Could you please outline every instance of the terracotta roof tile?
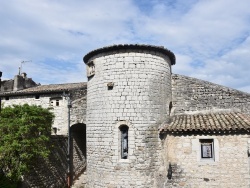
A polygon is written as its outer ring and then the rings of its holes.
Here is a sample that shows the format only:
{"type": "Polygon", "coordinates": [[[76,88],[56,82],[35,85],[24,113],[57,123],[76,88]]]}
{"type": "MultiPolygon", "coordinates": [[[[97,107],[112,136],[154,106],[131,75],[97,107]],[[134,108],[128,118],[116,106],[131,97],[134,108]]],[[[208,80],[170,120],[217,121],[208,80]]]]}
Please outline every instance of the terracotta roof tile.
{"type": "Polygon", "coordinates": [[[161,129],[161,132],[188,132],[193,131],[210,132],[229,131],[250,130],[250,115],[237,112],[226,112],[222,113],[218,113],[200,114],[195,114],[191,115],[185,114],[180,115],[172,116],[171,121],[170,123],[164,126],[165,127],[161,129]]]}

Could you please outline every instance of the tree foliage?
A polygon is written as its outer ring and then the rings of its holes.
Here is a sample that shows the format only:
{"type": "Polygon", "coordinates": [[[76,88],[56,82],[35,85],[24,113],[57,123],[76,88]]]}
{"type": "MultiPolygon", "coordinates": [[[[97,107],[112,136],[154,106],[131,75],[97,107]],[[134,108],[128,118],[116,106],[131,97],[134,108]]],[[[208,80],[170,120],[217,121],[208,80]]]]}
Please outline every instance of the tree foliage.
{"type": "Polygon", "coordinates": [[[53,122],[54,116],[52,112],[39,106],[25,104],[23,105],[15,105],[8,107],[3,108],[0,114],[0,170],[2,170],[7,177],[14,181],[19,181],[22,175],[28,173],[31,168],[36,162],[39,157],[46,158],[49,154],[49,150],[47,146],[50,137],[51,131],[51,126],[53,122]]]}

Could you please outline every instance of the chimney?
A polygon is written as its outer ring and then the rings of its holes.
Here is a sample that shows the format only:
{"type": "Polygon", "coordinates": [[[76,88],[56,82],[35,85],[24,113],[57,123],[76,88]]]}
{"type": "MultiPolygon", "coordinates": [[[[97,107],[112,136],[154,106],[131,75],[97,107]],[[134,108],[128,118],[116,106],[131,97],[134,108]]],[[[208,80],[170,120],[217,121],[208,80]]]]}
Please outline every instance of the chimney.
{"type": "Polygon", "coordinates": [[[24,72],[20,75],[25,79],[27,78],[27,74],[24,72]]]}
{"type": "Polygon", "coordinates": [[[19,75],[16,75],[14,78],[14,86],[13,90],[16,91],[24,89],[24,80],[23,76],[19,75]]]}

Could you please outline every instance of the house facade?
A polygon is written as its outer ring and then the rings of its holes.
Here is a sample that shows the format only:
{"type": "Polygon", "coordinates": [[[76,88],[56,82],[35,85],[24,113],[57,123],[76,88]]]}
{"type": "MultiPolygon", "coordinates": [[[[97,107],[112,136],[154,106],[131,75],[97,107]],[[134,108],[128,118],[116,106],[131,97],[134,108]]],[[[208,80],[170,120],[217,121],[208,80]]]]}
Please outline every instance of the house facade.
{"type": "MultiPolygon", "coordinates": [[[[82,82],[83,83],[56,84],[46,85],[38,85],[36,84],[25,86],[25,82],[20,82],[14,87],[6,87],[7,83],[15,82],[16,78],[22,77],[17,74],[13,80],[3,81],[2,85],[2,89],[0,95],[3,106],[10,106],[14,104],[21,104],[21,105],[26,103],[30,105],[39,105],[45,108],[50,108],[55,115],[54,123],[52,127],[53,131],[52,134],[63,135],[67,135],[68,113],[68,103],[66,95],[70,94],[70,100],[72,105],[71,114],[72,118],[71,125],[79,123],[86,124],[86,118],[85,114],[86,104],[86,83],[82,82]]],[[[31,82],[35,83],[31,78],[31,82]]],[[[7,85],[10,86],[11,84],[7,85]]]]}

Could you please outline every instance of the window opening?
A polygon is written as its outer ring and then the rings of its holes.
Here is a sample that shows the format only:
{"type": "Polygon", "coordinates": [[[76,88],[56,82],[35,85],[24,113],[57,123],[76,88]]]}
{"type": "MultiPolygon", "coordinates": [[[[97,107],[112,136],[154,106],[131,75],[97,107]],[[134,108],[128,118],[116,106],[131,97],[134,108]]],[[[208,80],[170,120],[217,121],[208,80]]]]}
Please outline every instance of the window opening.
{"type": "Polygon", "coordinates": [[[121,158],[123,159],[127,159],[128,157],[128,126],[124,125],[121,127],[120,126],[121,138],[121,158]]]}
{"type": "Polygon", "coordinates": [[[41,97],[39,95],[35,95],[35,99],[39,99],[41,97]]]}
{"type": "Polygon", "coordinates": [[[59,100],[56,100],[56,106],[59,106],[59,100]]]}
{"type": "Polygon", "coordinates": [[[201,146],[201,158],[204,159],[213,159],[214,157],[214,150],[213,143],[213,139],[202,139],[200,140],[201,146]]]}
{"type": "Polygon", "coordinates": [[[9,96],[7,96],[6,95],[5,100],[9,100],[9,96]]]}
{"type": "Polygon", "coordinates": [[[171,114],[172,106],[173,108],[172,102],[172,100],[169,104],[169,115],[171,114]]]}
{"type": "Polygon", "coordinates": [[[53,128],[53,133],[56,134],[57,134],[57,129],[58,131],[57,127],[53,127],[52,130],[53,128]]]}
{"type": "Polygon", "coordinates": [[[114,86],[114,83],[112,82],[110,82],[107,84],[108,90],[112,90],[114,86]]]}
{"type": "Polygon", "coordinates": [[[54,98],[50,98],[50,106],[60,106],[60,101],[63,99],[60,97],[52,97],[54,98]]]}
{"type": "Polygon", "coordinates": [[[95,75],[95,65],[93,61],[90,61],[87,65],[87,76],[88,78],[95,75]]]}

